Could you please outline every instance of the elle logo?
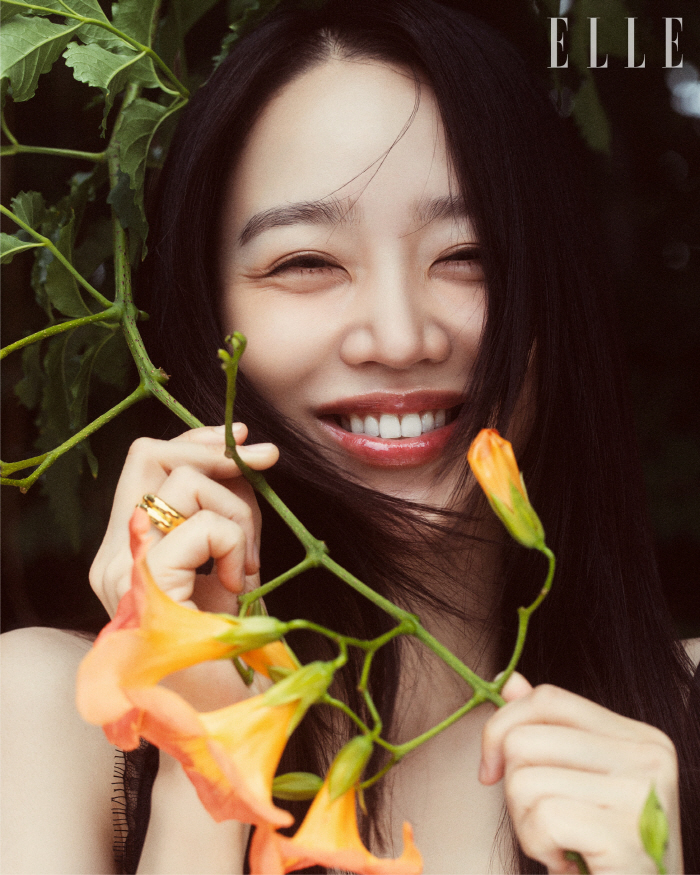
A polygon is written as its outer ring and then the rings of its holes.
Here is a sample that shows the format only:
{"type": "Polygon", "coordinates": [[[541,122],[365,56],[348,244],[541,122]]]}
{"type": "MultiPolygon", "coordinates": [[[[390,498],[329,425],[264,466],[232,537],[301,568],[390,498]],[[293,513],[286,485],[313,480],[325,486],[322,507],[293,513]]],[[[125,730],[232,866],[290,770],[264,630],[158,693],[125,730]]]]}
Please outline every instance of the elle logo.
{"type": "MultiPolygon", "coordinates": [[[[568,17],[550,17],[550,69],[568,68],[568,56],[565,52],[564,41],[565,33],[568,29],[568,17]],[[563,28],[559,23],[563,21],[563,28]]],[[[679,34],[683,28],[683,18],[675,18],[665,17],[665,61],[664,68],[679,68],[683,66],[683,54],[677,63],[673,63],[674,53],[679,51],[679,34]],[[674,22],[678,23],[677,27],[674,22]]],[[[607,54],[603,63],[598,63],[597,40],[597,30],[598,18],[593,17],[588,19],[590,25],[589,36],[590,58],[589,69],[607,68],[608,64],[607,54]]],[[[628,57],[626,68],[645,68],[645,57],[641,57],[641,63],[635,64],[635,18],[627,16],[627,53],[628,57]]]]}

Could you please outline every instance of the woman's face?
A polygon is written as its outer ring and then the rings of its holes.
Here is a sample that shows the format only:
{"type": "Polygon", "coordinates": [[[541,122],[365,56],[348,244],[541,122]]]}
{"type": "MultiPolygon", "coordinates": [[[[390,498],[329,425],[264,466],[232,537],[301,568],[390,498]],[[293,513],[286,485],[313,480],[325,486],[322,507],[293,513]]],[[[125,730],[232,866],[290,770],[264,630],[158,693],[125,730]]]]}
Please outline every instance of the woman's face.
{"type": "Polygon", "coordinates": [[[465,391],[476,357],[485,312],[485,292],[476,236],[451,174],[442,125],[431,89],[422,84],[416,112],[417,87],[412,73],[374,60],[329,60],[289,83],[269,102],[255,124],[228,185],[222,237],[222,269],[227,327],[243,332],[249,341],[241,367],[256,389],[349,474],[375,490],[444,506],[458,472],[436,484],[432,482],[458,406],[467,402],[465,391]]]}

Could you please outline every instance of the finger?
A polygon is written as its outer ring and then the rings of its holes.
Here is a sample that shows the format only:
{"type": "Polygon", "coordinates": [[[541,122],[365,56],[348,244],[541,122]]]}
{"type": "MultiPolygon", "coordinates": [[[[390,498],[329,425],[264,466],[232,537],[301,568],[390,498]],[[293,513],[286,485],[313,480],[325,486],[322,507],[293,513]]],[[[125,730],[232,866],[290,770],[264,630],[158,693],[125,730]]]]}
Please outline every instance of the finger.
{"type": "Polygon", "coordinates": [[[517,672],[514,672],[506,683],[501,692],[502,697],[508,702],[513,701],[526,695],[533,690],[532,685],[528,682],[524,676],[517,672]]]}
{"type": "MultiPolygon", "coordinates": [[[[173,439],[176,441],[187,441],[197,443],[208,443],[219,444],[225,437],[225,425],[202,427],[185,431],[173,439]]],[[[232,423],[232,432],[237,445],[243,444],[247,438],[248,434],[247,426],[241,422],[232,423]]]]}
{"type": "Polygon", "coordinates": [[[488,784],[496,783],[503,776],[504,758],[503,744],[506,737],[515,726],[527,724],[548,724],[573,727],[597,735],[631,741],[647,741],[673,749],[673,745],[665,735],[653,727],[617,714],[580,696],[550,685],[540,685],[523,697],[509,703],[494,714],[485,725],[482,735],[482,758],[479,776],[482,782],[488,784]]]}
{"type": "Polygon", "coordinates": [[[149,551],[147,561],[152,574],[160,586],[171,598],[181,603],[188,602],[192,596],[197,568],[212,557],[217,561],[217,578],[229,594],[222,594],[223,609],[235,613],[237,602],[234,595],[242,592],[245,584],[245,536],[241,527],[237,524],[208,510],[202,510],[172,531],[149,551]]]}
{"type": "Polygon", "coordinates": [[[573,799],[603,808],[626,813],[631,826],[637,821],[642,810],[649,791],[649,781],[639,777],[615,776],[567,768],[544,766],[507,768],[504,783],[504,792],[509,811],[515,823],[522,821],[542,799],[553,797],[573,799]]]}
{"type": "MultiPolygon", "coordinates": [[[[107,532],[108,537],[116,531],[123,534],[134,506],[148,493],[158,494],[159,489],[173,470],[184,465],[192,467],[209,477],[218,481],[240,478],[240,473],[235,463],[224,456],[224,438],[218,444],[197,442],[192,440],[156,441],[149,438],[139,438],[131,447],[117,489],[107,532]]],[[[278,460],[279,452],[273,444],[255,444],[241,447],[239,451],[242,459],[254,470],[266,470],[278,460]]]]}
{"type": "Polygon", "coordinates": [[[257,506],[252,490],[249,486],[247,500],[216,481],[212,480],[191,466],[182,466],[175,469],[159,490],[159,497],[176,509],[187,518],[202,510],[209,510],[238,524],[243,529],[246,547],[246,574],[253,574],[259,570],[259,514],[254,515],[251,504],[257,506]]]}
{"type": "Polygon", "coordinates": [[[614,810],[606,809],[575,799],[552,796],[542,798],[523,819],[514,824],[518,838],[526,854],[540,861],[553,873],[579,871],[563,856],[566,850],[577,850],[583,857],[592,873],[607,872],[620,872],[651,873],[656,871],[654,864],[644,852],[635,826],[630,828],[627,817],[614,810]]]}

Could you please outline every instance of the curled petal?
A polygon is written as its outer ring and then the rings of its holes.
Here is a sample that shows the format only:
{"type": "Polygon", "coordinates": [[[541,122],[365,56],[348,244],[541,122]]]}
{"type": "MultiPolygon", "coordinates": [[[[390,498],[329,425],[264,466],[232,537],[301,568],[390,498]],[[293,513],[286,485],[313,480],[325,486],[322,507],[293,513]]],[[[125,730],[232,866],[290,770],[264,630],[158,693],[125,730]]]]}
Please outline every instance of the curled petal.
{"type": "Polygon", "coordinates": [[[271,823],[277,826],[289,826],[294,820],[288,812],[275,806],[272,801],[272,781],[287,740],[287,728],[296,710],[297,702],[270,708],[257,696],[213,712],[199,713],[174,692],[162,687],[128,690],[127,695],[141,715],[139,734],[181,762],[204,805],[215,820],[235,819],[247,823],[271,823]]]}
{"type": "Polygon", "coordinates": [[[404,850],[400,857],[392,859],[375,857],[362,843],[357,824],[354,787],[335,800],[331,802],[327,778],[295,836],[291,839],[277,833],[269,824],[258,826],[251,842],[250,857],[252,875],[280,875],[315,865],[320,865],[362,875],[390,875],[420,875],[423,865],[421,856],[414,843],[412,828],[407,822],[403,825],[404,850]]]}
{"type": "MultiPolygon", "coordinates": [[[[156,585],[146,563],[150,523],[144,510],[136,508],[130,522],[131,546],[134,559],[131,588],[121,600],[115,617],[102,631],[80,666],[77,687],[77,707],[84,719],[98,725],[112,724],[121,720],[133,707],[124,690],[153,686],[169,674],[201,662],[235,656],[258,641],[263,644],[279,636],[285,625],[271,618],[242,619],[193,610],[176,603],[156,585]]],[[[291,658],[280,642],[283,653],[274,652],[259,658],[269,665],[284,658],[291,663],[291,658]]],[[[132,731],[132,748],[139,743],[132,731]]]]}

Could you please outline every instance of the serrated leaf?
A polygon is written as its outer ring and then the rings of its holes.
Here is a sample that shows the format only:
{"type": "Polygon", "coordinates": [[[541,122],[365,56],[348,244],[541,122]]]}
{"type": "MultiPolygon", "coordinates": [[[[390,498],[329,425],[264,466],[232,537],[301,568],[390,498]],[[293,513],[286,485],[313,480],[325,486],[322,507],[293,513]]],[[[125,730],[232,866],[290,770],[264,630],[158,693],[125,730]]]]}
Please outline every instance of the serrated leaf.
{"type": "Polygon", "coordinates": [[[44,18],[33,16],[16,15],[1,28],[0,35],[0,77],[10,79],[13,99],[17,102],[28,100],[34,95],[38,82],[39,76],[49,71],[80,25],[67,26],[56,24],[44,18]]]}
{"type": "Polygon", "coordinates": [[[46,207],[43,196],[38,192],[30,191],[28,192],[22,192],[12,199],[11,204],[11,209],[21,220],[34,229],[38,229],[45,218],[46,214],[46,207]]]}
{"type": "Polygon", "coordinates": [[[597,90],[593,79],[589,76],[583,82],[574,100],[573,116],[585,140],[592,149],[606,154],[610,154],[610,141],[611,137],[608,119],[600,102],[597,90]]]}
{"type": "Polygon", "coordinates": [[[127,50],[117,53],[111,52],[96,44],[82,45],[74,42],[69,44],[64,53],[64,58],[67,65],[73,69],[74,76],[77,80],[102,89],[105,96],[105,105],[102,128],[104,134],[107,117],[117,95],[131,82],[137,83],[147,88],[159,87],[160,83],[155,73],[151,59],[142,52],[127,50]]]}
{"type": "MultiPolygon", "coordinates": [[[[60,261],[48,253],[49,257],[44,284],[47,296],[52,305],[66,316],[79,317],[92,314],[81,295],[75,278],[60,261]]],[[[61,254],[65,256],[68,261],[72,263],[72,254],[74,219],[72,217],[69,222],[62,226],[54,243],[61,254]]]]}
{"type": "Polygon", "coordinates": [[[107,203],[113,207],[123,228],[134,231],[145,241],[148,228],[135,201],[135,192],[131,189],[129,176],[120,169],[117,183],[107,196],[107,203]]]}
{"type": "Polygon", "coordinates": [[[151,47],[154,34],[154,27],[160,4],[160,0],[120,0],[114,5],[113,20],[114,26],[142,44],[151,47]]]}
{"type": "Polygon", "coordinates": [[[23,241],[12,235],[4,233],[0,233],[0,263],[6,264],[11,262],[15,255],[30,249],[33,249],[42,245],[41,243],[23,241]]]}
{"type": "Polygon", "coordinates": [[[88,278],[103,264],[111,257],[113,250],[113,230],[111,220],[102,217],[89,224],[88,233],[74,251],[73,264],[81,275],[88,278]]]}
{"type": "Polygon", "coordinates": [[[128,175],[130,186],[134,193],[134,201],[140,212],[147,232],[147,227],[144,207],[143,192],[147,159],[153,137],[160,124],[169,114],[168,108],[147,100],[140,98],[129,105],[124,112],[119,141],[119,154],[121,170],[128,175]]]}

